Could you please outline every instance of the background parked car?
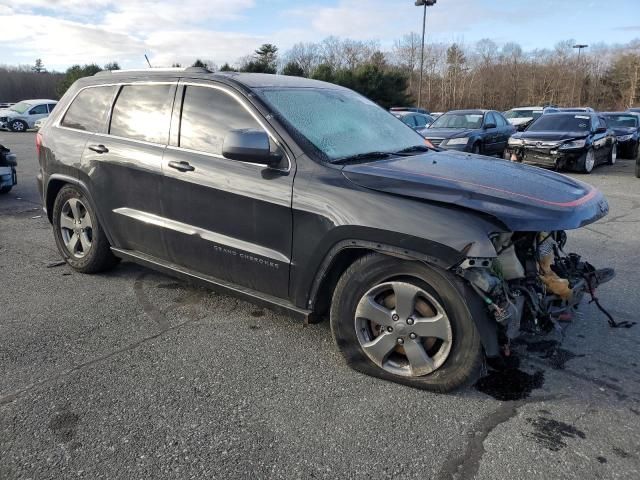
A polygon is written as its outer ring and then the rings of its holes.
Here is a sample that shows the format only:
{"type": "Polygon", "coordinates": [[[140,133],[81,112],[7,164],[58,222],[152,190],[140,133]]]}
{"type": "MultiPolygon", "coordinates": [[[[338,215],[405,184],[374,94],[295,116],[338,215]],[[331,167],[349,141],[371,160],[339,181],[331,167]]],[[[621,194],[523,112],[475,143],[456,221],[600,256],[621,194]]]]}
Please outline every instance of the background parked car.
{"type": "Polygon", "coordinates": [[[6,109],[14,105],[14,103],[4,102],[0,102],[0,110],[2,109],[6,109]]]}
{"type": "Polygon", "coordinates": [[[0,144],[0,194],[7,194],[17,182],[16,166],[17,164],[16,155],[10,152],[10,150],[4,146],[0,144]]]}
{"type": "Polygon", "coordinates": [[[423,108],[415,107],[394,107],[390,108],[391,113],[392,112],[401,112],[405,111],[410,112],[415,112],[425,114],[427,115],[431,113],[427,110],[423,108]]]}
{"type": "Polygon", "coordinates": [[[541,166],[559,169],[568,168],[590,173],[596,165],[603,163],[615,163],[617,155],[616,133],[608,127],[605,119],[597,114],[589,112],[572,113],[568,112],[544,114],[530,126],[526,131],[517,133],[509,139],[509,148],[505,157],[513,160],[541,166]]]}
{"type": "Polygon", "coordinates": [[[509,138],[517,129],[507,121],[501,113],[491,110],[455,110],[446,113],[434,120],[424,136],[436,147],[489,155],[502,155],[507,145],[509,138]]]}
{"type": "Polygon", "coordinates": [[[430,115],[426,115],[421,113],[417,113],[412,111],[392,111],[391,113],[399,119],[404,123],[419,133],[424,136],[429,125],[433,123],[434,119],[430,115]]]}
{"type": "Polygon", "coordinates": [[[520,131],[524,130],[526,127],[543,114],[544,107],[518,107],[504,112],[504,117],[520,131]]]}
{"type": "Polygon", "coordinates": [[[631,107],[633,108],[630,108],[626,111],[638,113],[640,114],[640,107],[631,107]]]}
{"type": "Polygon", "coordinates": [[[588,112],[592,113],[596,111],[593,108],[589,107],[562,107],[558,108],[559,113],[560,112],[571,112],[575,113],[584,112],[588,112]]]}
{"type": "Polygon", "coordinates": [[[35,126],[35,122],[39,119],[48,117],[58,101],[45,99],[38,99],[36,100],[24,100],[6,109],[0,111],[0,129],[8,129],[17,132],[23,132],[35,126]]]}
{"type": "Polygon", "coordinates": [[[633,112],[602,112],[601,114],[605,119],[608,125],[615,133],[617,137],[617,153],[622,158],[637,158],[640,153],[639,149],[640,125],[640,115],[633,112]]]}

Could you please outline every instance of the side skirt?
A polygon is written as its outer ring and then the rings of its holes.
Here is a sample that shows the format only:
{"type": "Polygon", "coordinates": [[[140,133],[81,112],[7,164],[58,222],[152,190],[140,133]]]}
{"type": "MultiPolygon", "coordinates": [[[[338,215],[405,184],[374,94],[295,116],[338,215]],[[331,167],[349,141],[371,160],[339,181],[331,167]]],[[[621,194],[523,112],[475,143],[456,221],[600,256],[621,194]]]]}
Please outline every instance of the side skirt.
{"type": "Polygon", "coordinates": [[[311,311],[297,307],[290,302],[286,300],[266,294],[203,274],[194,272],[188,269],[137,251],[110,247],[114,254],[124,260],[130,261],[177,278],[197,284],[210,289],[218,293],[233,296],[286,315],[309,324],[311,311]]]}

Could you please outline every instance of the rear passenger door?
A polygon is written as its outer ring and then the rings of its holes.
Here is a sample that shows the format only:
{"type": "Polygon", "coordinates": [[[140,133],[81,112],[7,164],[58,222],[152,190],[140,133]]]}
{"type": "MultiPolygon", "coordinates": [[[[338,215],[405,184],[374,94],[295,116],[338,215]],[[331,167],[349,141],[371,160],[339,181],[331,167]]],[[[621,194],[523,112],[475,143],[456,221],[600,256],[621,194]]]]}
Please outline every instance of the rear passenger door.
{"type": "Polygon", "coordinates": [[[291,250],[292,222],[291,210],[293,173],[291,164],[285,155],[283,169],[272,169],[258,164],[227,159],[222,156],[222,148],[225,136],[232,129],[263,129],[272,135],[272,148],[277,149],[274,132],[266,128],[266,123],[247,101],[228,87],[209,83],[186,83],[179,91],[174,114],[172,141],[164,156],[165,182],[163,192],[163,208],[167,221],[167,242],[172,261],[193,271],[281,297],[287,297],[291,250]]]}
{"type": "Polygon", "coordinates": [[[494,116],[497,121],[498,135],[496,146],[496,153],[502,154],[507,146],[508,140],[511,134],[515,132],[515,128],[498,112],[494,112],[494,116]]]}
{"type": "Polygon", "coordinates": [[[162,259],[168,258],[165,242],[161,200],[163,192],[162,157],[168,142],[172,108],[177,82],[160,82],[151,84],[137,83],[121,85],[118,89],[108,122],[106,133],[97,133],[88,140],[82,162],[82,174],[86,177],[98,208],[109,233],[114,247],[145,254],[162,259]]]}

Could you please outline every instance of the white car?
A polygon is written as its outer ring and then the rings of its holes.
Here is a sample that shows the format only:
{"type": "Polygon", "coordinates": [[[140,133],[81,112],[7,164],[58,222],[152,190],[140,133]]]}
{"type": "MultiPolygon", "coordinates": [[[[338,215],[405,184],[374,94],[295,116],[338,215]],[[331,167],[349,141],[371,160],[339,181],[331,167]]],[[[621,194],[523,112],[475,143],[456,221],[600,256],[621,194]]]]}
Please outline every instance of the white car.
{"type": "Polygon", "coordinates": [[[505,117],[509,122],[509,123],[517,127],[524,125],[541,116],[543,113],[544,108],[535,106],[533,107],[522,107],[514,108],[503,113],[505,117]]]}
{"type": "Polygon", "coordinates": [[[35,122],[40,119],[48,117],[57,104],[57,100],[43,99],[37,99],[35,100],[24,100],[6,109],[0,110],[0,129],[8,129],[15,132],[22,132],[35,127],[35,122]]]}

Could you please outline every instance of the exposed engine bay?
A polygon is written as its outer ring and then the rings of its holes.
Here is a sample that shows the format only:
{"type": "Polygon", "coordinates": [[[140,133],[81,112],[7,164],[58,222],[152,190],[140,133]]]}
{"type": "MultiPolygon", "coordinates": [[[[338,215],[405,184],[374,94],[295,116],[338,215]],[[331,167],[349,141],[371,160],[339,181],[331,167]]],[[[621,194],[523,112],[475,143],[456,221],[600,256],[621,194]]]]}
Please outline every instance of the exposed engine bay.
{"type": "MultiPolygon", "coordinates": [[[[545,334],[555,328],[560,328],[559,323],[572,320],[579,305],[587,293],[594,299],[595,289],[615,276],[614,270],[609,268],[596,269],[577,254],[563,252],[568,237],[564,231],[549,232],[523,232],[495,234],[491,239],[498,255],[494,258],[468,258],[458,267],[458,272],[471,286],[482,299],[490,315],[498,324],[498,340],[504,354],[509,356],[509,342],[524,332],[545,334]]],[[[613,326],[618,326],[607,313],[613,326]]]]}

